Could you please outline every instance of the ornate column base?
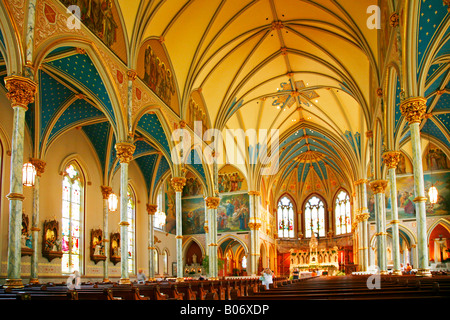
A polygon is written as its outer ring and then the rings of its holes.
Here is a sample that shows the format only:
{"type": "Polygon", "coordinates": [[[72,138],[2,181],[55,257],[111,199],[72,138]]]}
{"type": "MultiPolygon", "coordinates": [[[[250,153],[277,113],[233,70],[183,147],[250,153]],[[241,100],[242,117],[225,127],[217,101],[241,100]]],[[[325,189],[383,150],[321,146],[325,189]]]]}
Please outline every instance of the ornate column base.
{"type": "Polygon", "coordinates": [[[122,278],[124,279],[120,279],[119,284],[131,284],[131,282],[129,278],[122,278]]]}
{"type": "Polygon", "coordinates": [[[148,281],[151,282],[156,282],[156,278],[149,278],[148,281]]]}
{"type": "Polygon", "coordinates": [[[105,278],[105,280],[104,278],[102,282],[105,283],[111,283],[111,281],[107,278],[105,278]]]}
{"type": "Polygon", "coordinates": [[[380,275],[388,275],[389,273],[389,272],[385,270],[381,270],[383,271],[380,271],[380,275]]]}
{"type": "Polygon", "coordinates": [[[39,280],[37,278],[34,278],[30,279],[29,283],[34,285],[35,284],[39,284],[39,280]]]}
{"type": "Polygon", "coordinates": [[[4,285],[2,286],[5,288],[11,288],[16,289],[16,288],[20,289],[25,287],[24,286],[22,282],[22,279],[6,279],[6,281],[4,285]]]}
{"type": "Polygon", "coordinates": [[[176,282],[184,282],[184,278],[178,278],[177,277],[176,282]]]}
{"type": "Polygon", "coordinates": [[[392,275],[401,276],[402,274],[401,270],[394,270],[392,274],[392,275]]]}
{"type": "Polygon", "coordinates": [[[430,269],[418,269],[416,275],[416,276],[421,277],[432,277],[432,275],[430,271],[430,269]]]}

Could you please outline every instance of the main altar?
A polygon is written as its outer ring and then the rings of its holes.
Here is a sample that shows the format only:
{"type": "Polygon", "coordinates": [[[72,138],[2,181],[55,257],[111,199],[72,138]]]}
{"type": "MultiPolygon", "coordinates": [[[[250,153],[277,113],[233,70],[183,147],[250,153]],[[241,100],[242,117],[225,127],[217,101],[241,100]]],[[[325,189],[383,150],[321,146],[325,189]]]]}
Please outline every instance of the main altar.
{"type": "Polygon", "coordinates": [[[309,271],[316,272],[320,271],[323,273],[325,272],[329,275],[335,275],[339,269],[338,254],[338,246],[329,247],[319,247],[317,239],[314,232],[309,242],[309,248],[301,249],[289,249],[291,255],[290,260],[290,273],[297,269],[301,272],[309,271]]]}

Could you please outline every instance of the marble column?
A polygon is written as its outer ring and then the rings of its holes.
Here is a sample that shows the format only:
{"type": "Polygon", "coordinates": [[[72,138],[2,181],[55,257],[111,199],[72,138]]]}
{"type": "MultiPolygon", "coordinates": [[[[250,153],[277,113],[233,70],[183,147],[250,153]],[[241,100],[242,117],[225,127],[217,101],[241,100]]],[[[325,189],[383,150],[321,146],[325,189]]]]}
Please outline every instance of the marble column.
{"type": "Polygon", "coordinates": [[[368,220],[370,216],[370,214],[368,210],[367,193],[367,180],[363,180],[365,181],[361,184],[361,188],[362,204],[361,213],[360,213],[363,225],[363,262],[364,270],[367,271],[369,267],[369,239],[368,220]]]}
{"type": "Polygon", "coordinates": [[[156,248],[155,246],[154,239],[154,217],[157,210],[157,205],[155,204],[147,204],[146,207],[148,214],[148,227],[149,231],[148,235],[149,263],[149,281],[156,281],[155,274],[155,267],[154,263],[155,261],[154,256],[156,248]]]}
{"type": "Polygon", "coordinates": [[[257,204],[259,192],[255,191],[249,191],[249,211],[250,209],[249,215],[250,215],[248,224],[250,229],[250,260],[250,268],[251,266],[250,272],[252,276],[256,276],[258,271],[258,265],[260,253],[258,243],[259,245],[259,228],[261,227],[261,223],[257,215],[257,204]]]}
{"type": "Polygon", "coordinates": [[[31,228],[32,236],[32,243],[33,253],[31,257],[30,268],[30,284],[39,284],[38,275],[38,255],[39,249],[38,245],[39,235],[40,227],[39,229],[40,197],[40,179],[45,169],[46,164],[43,160],[33,158],[29,160],[34,166],[36,170],[35,184],[33,190],[33,203],[32,224],[31,228]]]}
{"type": "Polygon", "coordinates": [[[209,217],[209,232],[210,242],[209,246],[210,246],[209,266],[210,280],[218,280],[218,255],[217,248],[218,250],[217,235],[217,209],[219,205],[220,201],[220,197],[206,197],[205,200],[207,208],[210,214],[209,217]]]}
{"type": "MultiPolygon", "coordinates": [[[[210,210],[207,205],[206,200],[205,202],[205,220],[204,224],[205,238],[205,246],[206,250],[205,255],[207,255],[209,260],[210,260],[211,254],[211,248],[210,243],[211,245],[210,232],[210,210]]],[[[208,270],[205,270],[209,279],[212,276],[208,267],[208,270]]]]}
{"type": "Polygon", "coordinates": [[[128,165],[133,158],[133,154],[136,148],[134,144],[126,142],[122,142],[120,143],[116,143],[115,148],[117,152],[117,156],[120,162],[120,167],[121,171],[120,178],[120,236],[121,262],[121,278],[119,282],[121,284],[130,284],[128,265],[128,230],[129,226],[127,214],[127,207],[128,201],[127,197],[128,185],[128,165]]]}
{"type": "Polygon", "coordinates": [[[109,247],[109,224],[108,220],[109,216],[109,203],[108,201],[109,197],[112,193],[112,188],[109,186],[101,186],[102,199],[103,203],[103,239],[104,253],[106,257],[103,266],[103,283],[110,283],[109,276],[109,272],[108,263],[110,254],[109,247]]]}
{"type": "Polygon", "coordinates": [[[182,249],[182,241],[183,237],[182,232],[182,190],[186,183],[186,179],[183,177],[173,177],[171,180],[171,184],[175,191],[176,201],[176,246],[177,268],[177,282],[184,282],[183,264],[182,249]]]}
{"type": "Polygon", "coordinates": [[[392,226],[392,235],[393,257],[393,275],[402,275],[400,264],[400,254],[399,225],[398,214],[397,198],[396,175],[396,169],[398,164],[400,160],[400,152],[391,151],[383,154],[383,160],[388,169],[389,178],[390,192],[392,218],[391,222],[392,226]]]}
{"type": "Polygon", "coordinates": [[[377,236],[377,251],[378,267],[380,271],[380,274],[387,274],[387,268],[386,245],[386,228],[385,205],[384,200],[385,194],[384,194],[387,184],[387,180],[376,180],[369,183],[374,194],[376,206],[376,227],[377,231],[375,235],[377,236]]]}
{"type": "Polygon", "coordinates": [[[27,78],[13,75],[5,78],[5,86],[8,91],[6,95],[11,102],[11,106],[14,110],[11,149],[10,193],[6,196],[9,200],[9,225],[8,248],[7,275],[6,281],[3,287],[10,288],[23,288],[21,276],[21,233],[22,211],[24,197],[23,195],[22,172],[24,149],[25,113],[30,103],[34,102],[37,86],[34,82],[27,78]]]}
{"type": "Polygon", "coordinates": [[[429,266],[429,256],[427,238],[426,205],[427,199],[425,195],[422,159],[422,151],[420,137],[420,121],[424,118],[426,111],[426,99],[422,97],[414,97],[402,101],[400,107],[400,111],[405,118],[409,125],[411,136],[412,155],[413,165],[414,184],[416,211],[417,237],[418,260],[417,263],[417,276],[424,276],[431,277],[431,274],[429,266]]]}

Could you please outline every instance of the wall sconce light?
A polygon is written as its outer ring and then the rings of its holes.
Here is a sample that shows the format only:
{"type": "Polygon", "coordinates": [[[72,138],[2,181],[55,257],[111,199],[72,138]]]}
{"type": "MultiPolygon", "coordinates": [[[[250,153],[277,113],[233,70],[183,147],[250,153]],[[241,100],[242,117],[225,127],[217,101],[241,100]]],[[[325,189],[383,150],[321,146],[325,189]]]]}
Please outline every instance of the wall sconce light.
{"type": "Polygon", "coordinates": [[[22,182],[24,186],[31,187],[35,185],[35,181],[36,171],[35,166],[30,162],[23,164],[22,174],[23,172],[22,182]]]}

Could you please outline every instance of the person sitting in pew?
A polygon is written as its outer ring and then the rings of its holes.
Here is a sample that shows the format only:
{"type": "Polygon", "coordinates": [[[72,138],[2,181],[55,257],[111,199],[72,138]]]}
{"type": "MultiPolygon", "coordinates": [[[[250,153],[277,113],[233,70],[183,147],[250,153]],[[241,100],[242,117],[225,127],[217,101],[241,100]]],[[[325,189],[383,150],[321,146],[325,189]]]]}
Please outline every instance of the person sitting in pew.
{"type": "Polygon", "coordinates": [[[67,287],[69,290],[80,289],[81,289],[81,277],[79,271],[75,270],[69,277],[66,282],[67,287]]]}
{"type": "Polygon", "coordinates": [[[147,280],[146,276],[143,271],[142,269],[139,269],[137,276],[137,280],[138,284],[145,284],[146,280],[147,280]]]}

